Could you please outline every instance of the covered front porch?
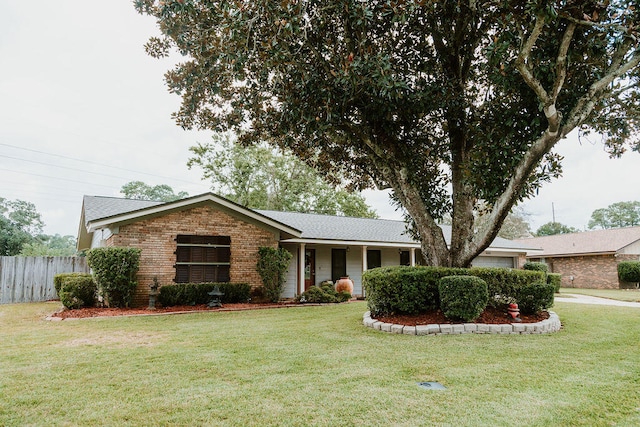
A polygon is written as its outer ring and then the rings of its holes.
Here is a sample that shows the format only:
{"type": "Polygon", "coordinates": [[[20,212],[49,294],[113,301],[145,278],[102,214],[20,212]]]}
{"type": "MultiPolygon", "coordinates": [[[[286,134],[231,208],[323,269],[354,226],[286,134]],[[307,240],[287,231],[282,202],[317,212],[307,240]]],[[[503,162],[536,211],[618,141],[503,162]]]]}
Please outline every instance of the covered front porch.
{"type": "Polygon", "coordinates": [[[330,281],[335,282],[342,277],[348,276],[354,283],[353,297],[365,297],[362,285],[362,276],[364,271],[377,267],[405,265],[412,266],[420,264],[420,253],[418,244],[401,244],[373,242],[346,241],[342,242],[330,241],[307,241],[299,239],[282,242],[281,246],[293,254],[288,270],[285,289],[283,293],[283,298],[293,298],[313,286],[317,286],[323,282],[330,281]]]}

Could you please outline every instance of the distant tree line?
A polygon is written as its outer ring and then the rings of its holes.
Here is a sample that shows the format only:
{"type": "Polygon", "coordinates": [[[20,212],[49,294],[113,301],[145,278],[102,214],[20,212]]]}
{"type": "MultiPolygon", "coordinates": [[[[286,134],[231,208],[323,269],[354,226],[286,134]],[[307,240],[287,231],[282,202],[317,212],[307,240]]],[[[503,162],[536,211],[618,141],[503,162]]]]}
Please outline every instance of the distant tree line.
{"type": "Polygon", "coordinates": [[[76,242],[74,236],[49,235],[43,234],[44,223],[34,204],[21,200],[10,200],[0,197],[0,256],[70,256],[76,254],[76,242]]]}

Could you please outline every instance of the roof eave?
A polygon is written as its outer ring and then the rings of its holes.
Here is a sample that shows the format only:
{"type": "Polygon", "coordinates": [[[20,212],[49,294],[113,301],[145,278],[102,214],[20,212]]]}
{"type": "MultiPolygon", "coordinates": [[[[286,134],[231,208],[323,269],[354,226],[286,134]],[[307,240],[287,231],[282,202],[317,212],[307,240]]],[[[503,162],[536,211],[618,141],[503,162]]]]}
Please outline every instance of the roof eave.
{"type": "Polygon", "coordinates": [[[372,241],[350,240],[326,239],[298,238],[294,238],[288,239],[281,240],[281,243],[304,244],[334,245],[337,246],[367,246],[399,248],[399,247],[420,249],[420,244],[413,242],[388,242],[372,241]]]}
{"type": "Polygon", "coordinates": [[[581,256],[588,256],[611,255],[615,255],[618,251],[602,251],[598,252],[593,252],[571,253],[567,253],[549,254],[541,253],[533,255],[527,255],[527,257],[546,258],[561,258],[581,256]]]}
{"type": "Polygon", "coordinates": [[[88,233],[90,233],[119,224],[136,221],[141,218],[161,214],[168,211],[179,210],[195,205],[208,202],[213,202],[227,209],[248,217],[280,231],[291,235],[295,237],[300,237],[302,233],[301,231],[263,215],[253,210],[249,209],[223,198],[216,196],[210,192],[202,195],[166,203],[130,212],[103,218],[87,222],[86,227],[88,233]]]}

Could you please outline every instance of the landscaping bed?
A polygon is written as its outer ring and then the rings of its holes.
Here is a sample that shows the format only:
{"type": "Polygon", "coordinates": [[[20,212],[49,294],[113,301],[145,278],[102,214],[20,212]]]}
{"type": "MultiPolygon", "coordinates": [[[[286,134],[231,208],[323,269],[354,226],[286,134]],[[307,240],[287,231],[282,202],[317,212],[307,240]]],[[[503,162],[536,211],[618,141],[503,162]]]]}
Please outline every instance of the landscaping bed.
{"type": "Polygon", "coordinates": [[[154,309],[144,308],[109,308],[87,307],[76,309],[63,309],[51,315],[52,318],[72,319],[99,317],[124,316],[141,315],[152,315],[191,312],[204,311],[232,311],[251,310],[271,308],[277,308],[299,304],[285,302],[276,304],[272,303],[233,303],[225,304],[221,307],[210,308],[207,304],[189,305],[184,305],[165,307],[158,307],[154,309]]]}
{"type": "MultiPolygon", "coordinates": [[[[434,324],[450,324],[463,323],[449,320],[445,316],[442,311],[440,309],[420,314],[412,315],[403,314],[383,316],[371,316],[376,320],[386,323],[397,324],[408,326],[412,326],[434,324]]],[[[482,313],[473,323],[492,324],[509,324],[514,323],[510,316],[508,318],[506,309],[502,309],[491,307],[487,307],[482,313]]],[[[539,313],[528,315],[519,315],[523,323],[534,323],[548,319],[550,315],[546,310],[539,313]]]]}

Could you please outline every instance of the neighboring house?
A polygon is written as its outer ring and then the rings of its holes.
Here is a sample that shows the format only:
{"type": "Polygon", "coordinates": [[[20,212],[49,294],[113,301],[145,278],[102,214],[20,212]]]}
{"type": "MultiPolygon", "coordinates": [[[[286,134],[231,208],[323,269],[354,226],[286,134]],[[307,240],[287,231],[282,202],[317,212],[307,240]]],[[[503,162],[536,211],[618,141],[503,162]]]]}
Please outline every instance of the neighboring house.
{"type": "MultiPolygon", "coordinates": [[[[411,265],[420,264],[420,244],[406,234],[404,221],[381,220],[285,212],[252,210],[211,193],[200,195],[168,203],[106,197],[84,196],[78,238],[78,250],[107,246],[139,247],[142,251],[138,279],[139,285],[134,298],[134,304],[143,305],[147,303],[149,287],[155,276],[160,283],[219,281],[246,282],[256,287],[262,284],[256,269],[258,247],[263,246],[282,247],[294,254],[287,275],[283,298],[292,298],[305,290],[326,280],[334,281],[347,275],[354,281],[354,295],[362,297],[362,272],[378,266],[411,265]]],[[[479,266],[522,267],[528,247],[499,238],[472,264],[479,266]]],[[[445,234],[450,234],[450,228],[444,227],[445,234]]]]}
{"type": "Polygon", "coordinates": [[[520,244],[536,248],[541,248],[542,252],[529,256],[528,260],[548,263],[550,272],[562,274],[562,287],[591,288],[620,288],[617,271],[617,264],[621,261],[640,259],[640,227],[623,228],[580,232],[517,240],[520,244]]]}

